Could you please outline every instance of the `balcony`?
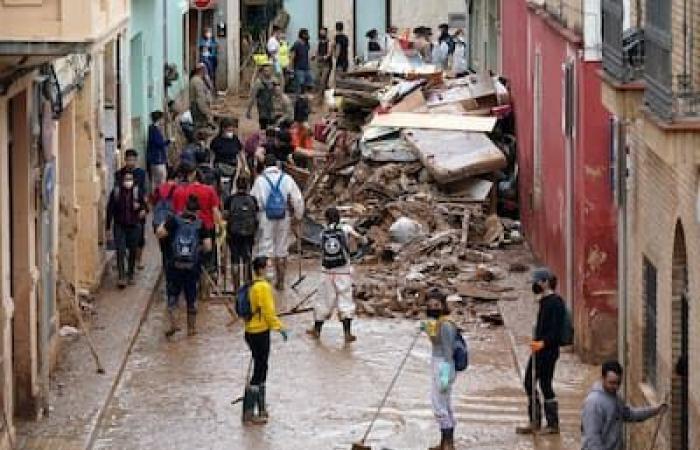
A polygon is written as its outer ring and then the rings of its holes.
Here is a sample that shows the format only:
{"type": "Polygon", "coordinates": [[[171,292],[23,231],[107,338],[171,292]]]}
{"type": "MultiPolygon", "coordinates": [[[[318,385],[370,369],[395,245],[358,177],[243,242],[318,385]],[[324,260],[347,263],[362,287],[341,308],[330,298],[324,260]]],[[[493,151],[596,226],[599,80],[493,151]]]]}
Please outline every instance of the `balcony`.
{"type": "MultiPolygon", "coordinates": [[[[102,38],[128,19],[129,11],[129,0],[0,0],[0,43],[58,43],[93,42],[102,38]]],[[[0,48],[0,53],[7,54],[6,49],[0,48]]]]}
{"type": "Polygon", "coordinates": [[[641,79],[643,75],[644,59],[644,31],[635,29],[623,30],[623,0],[603,0],[602,6],[603,24],[603,69],[606,75],[610,77],[616,82],[622,84],[632,83],[641,79]]]}

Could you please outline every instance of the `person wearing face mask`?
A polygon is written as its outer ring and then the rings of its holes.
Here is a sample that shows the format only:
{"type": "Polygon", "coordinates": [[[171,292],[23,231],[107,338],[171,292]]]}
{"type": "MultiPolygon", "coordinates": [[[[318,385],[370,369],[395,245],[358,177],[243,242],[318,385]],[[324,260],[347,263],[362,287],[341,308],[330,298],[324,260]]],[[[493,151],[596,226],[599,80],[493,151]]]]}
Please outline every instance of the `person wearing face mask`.
{"type": "Polygon", "coordinates": [[[456,326],[449,318],[449,310],[446,299],[446,295],[438,289],[430,289],[426,295],[426,313],[429,319],[421,324],[421,328],[428,336],[432,345],[431,370],[431,401],[434,415],[439,426],[441,434],[441,441],[439,445],[430,448],[430,450],[454,450],[454,431],[456,422],[452,405],[452,390],[456,375],[454,356],[454,345],[458,332],[456,326]]]}
{"type": "Polygon", "coordinates": [[[127,283],[133,285],[137,254],[137,251],[142,234],[142,223],[146,215],[146,203],[143,191],[135,182],[133,173],[125,172],[112,190],[108,200],[106,215],[106,230],[108,234],[113,230],[113,239],[115,243],[117,252],[118,284],[120,289],[125,288],[127,283]]]}
{"type": "Polygon", "coordinates": [[[524,382],[524,387],[528,397],[528,403],[529,423],[525,426],[520,426],[515,429],[518,434],[559,434],[559,423],[558,404],[553,387],[553,380],[556,364],[559,357],[563,330],[567,312],[563,299],[555,292],[557,285],[557,278],[548,268],[541,268],[533,271],[532,282],[532,290],[539,305],[533,340],[531,344],[532,354],[528,362],[524,382]],[[542,419],[540,398],[533,381],[538,382],[544,399],[544,410],[547,423],[547,428],[541,429],[542,419]]]}
{"type": "Polygon", "coordinates": [[[213,32],[211,28],[207,27],[204,31],[203,35],[199,42],[199,45],[201,53],[201,60],[207,67],[208,73],[214,86],[215,86],[216,74],[218,63],[218,44],[213,35],[213,32]]]}
{"type": "Polygon", "coordinates": [[[211,141],[210,148],[214,156],[214,167],[220,164],[224,164],[236,167],[238,155],[242,148],[242,144],[237,135],[238,119],[231,117],[226,117],[221,120],[220,127],[220,133],[211,141]]]}

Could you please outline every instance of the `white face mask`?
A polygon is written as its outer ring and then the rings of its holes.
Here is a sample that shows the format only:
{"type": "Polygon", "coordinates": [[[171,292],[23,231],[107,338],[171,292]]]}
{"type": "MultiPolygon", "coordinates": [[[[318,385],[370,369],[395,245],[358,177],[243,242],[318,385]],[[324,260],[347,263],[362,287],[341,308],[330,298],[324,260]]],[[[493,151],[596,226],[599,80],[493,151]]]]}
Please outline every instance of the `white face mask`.
{"type": "Polygon", "coordinates": [[[272,282],[270,283],[274,282],[275,276],[275,272],[273,267],[272,266],[268,266],[265,270],[264,277],[267,281],[272,282]]]}
{"type": "Polygon", "coordinates": [[[225,132],[224,135],[225,138],[232,139],[234,136],[234,132],[225,132]]]}
{"type": "Polygon", "coordinates": [[[123,187],[126,189],[130,189],[134,186],[134,182],[132,181],[124,181],[123,183],[123,187]]]}

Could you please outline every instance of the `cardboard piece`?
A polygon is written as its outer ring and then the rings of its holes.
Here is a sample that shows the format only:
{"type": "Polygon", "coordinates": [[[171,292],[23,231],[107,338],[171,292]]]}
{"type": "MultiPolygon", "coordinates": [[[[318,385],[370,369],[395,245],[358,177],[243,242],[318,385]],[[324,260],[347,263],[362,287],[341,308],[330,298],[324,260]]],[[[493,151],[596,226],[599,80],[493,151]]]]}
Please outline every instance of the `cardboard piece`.
{"type": "Polygon", "coordinates": [[[430,174],[440,185],[495,171],[506,167],[507,163],[504,155],[485,134],[453,131],[448,132],[444,131],[430,130],[409,129],[404,131],[404,138],[411,145],[430,174]]]}
{"type": "Polygon", "coordinates": [[[413,112],[425,106],[426,103],[421,90],[416,90],[408,95],[402,100],[397,104],[391,108],[391,112],[413,112]]]}
{"type": "MultiPolygon", "coordinates": [[[[473,117],[457,116],[450,114],[429,114],[419,113],[393,112],[388,114],[375,115],[369,125],[371,127],[390,127],[439,130],[465,131],[486,133],[492,131],[496,123],[497,118],[491,117],[473,117]]],[[[439,137],[435,142],[439,142],[439,137]]]]}

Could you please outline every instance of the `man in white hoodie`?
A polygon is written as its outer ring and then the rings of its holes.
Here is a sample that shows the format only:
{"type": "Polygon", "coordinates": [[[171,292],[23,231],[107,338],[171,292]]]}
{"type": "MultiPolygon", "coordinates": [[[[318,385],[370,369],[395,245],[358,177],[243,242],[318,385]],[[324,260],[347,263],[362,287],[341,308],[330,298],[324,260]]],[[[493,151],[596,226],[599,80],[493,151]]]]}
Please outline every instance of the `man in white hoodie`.
{"type": "Polygon", "coordinates": [[[664,412],[667,408],[666,403],[653,407],[634,408],[627,405],[617,395],[622,381],[623,367],[616,361],[607,361],[602,366],[602,380],[595,384],[585,400],[582,412],[582,450],[621,450],[623,446],[623,422],[641,422],[664,412]]]}
{"type": "Polygon", "coordinates": [[[292,177],[285,173],[278,167],[276,155],[270,153],[265,156],[265,170],[255,181],[250,193],[260,206],[259,213],[259,225],[255,249],[255,256],[265,256],[269,258],[273,258],[276,283],[275,287],[279,290],[286,288],[284,283],[292,217],[301,220],[304,214],[304,201],[302,193],[292,177]]]}

